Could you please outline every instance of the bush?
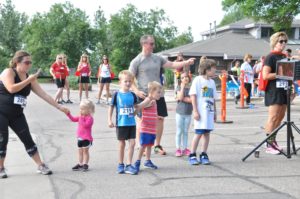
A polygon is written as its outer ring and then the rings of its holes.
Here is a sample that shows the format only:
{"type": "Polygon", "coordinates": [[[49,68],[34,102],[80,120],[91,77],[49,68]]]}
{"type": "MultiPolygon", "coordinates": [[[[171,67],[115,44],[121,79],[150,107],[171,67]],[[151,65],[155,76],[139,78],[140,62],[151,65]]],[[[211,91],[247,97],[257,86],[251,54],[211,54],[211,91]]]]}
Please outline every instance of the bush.
{"type": "Polygon", "coordinates": [[[174,84],[174,73],[172,69],[165,69],[165,74],[164,72],[165,78],[166,83],[165,81],[165,83],[168,88],[172,88],[174,84]]]}

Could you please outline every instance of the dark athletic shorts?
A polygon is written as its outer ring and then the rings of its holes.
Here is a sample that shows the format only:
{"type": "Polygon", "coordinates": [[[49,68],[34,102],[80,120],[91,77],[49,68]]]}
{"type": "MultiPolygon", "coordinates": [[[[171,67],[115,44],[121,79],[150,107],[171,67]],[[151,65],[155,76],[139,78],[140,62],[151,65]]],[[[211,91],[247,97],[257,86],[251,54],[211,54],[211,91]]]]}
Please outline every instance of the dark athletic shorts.
{"type": "Polygon", "coordinates": [[[117,138],[118,140],[122,140],[135,139],[136,137],[136,126],[123,126],[121,127],[117,127],[116,130],[117,138]]]}
{"type": "Polygon", "coordinates": [[[92,141],[86,140],[82,140],[78,139],[77,144],[78,148],[88,148],[92,146],[92,141]]]}
{"type": "Polygon", "coordinates": [[[103,78],[105,77],[101,77],[100,80],[99,84],[100,83],[111,83],[111,78],[109,77],[103,78]]]}
{"type": "MultiPolygon", "coordinates": [[[[166,98],[162,97],[158,100],[156,100],[157,106],[158,117],[159,116],[164,117],[167,117],[168,116],[167,107],[165,100],[165,99],[166,98]]],[[[141,118],[142,114],[140,111],[138,114],[137,112],[137,116],[141,118]]],[[[138,98],[138,103],[142,102],[143,100],[144,99],[138,98]]]]}
{"type": "Polygon", "coordinates": [[[55,81],[58,88],[63,88],[65,85],[65,79],[62,79],[56,78],[55,81]]]}
{"type": "Polygon", "coordinates": [[[81,76],[80,78],[79,76],[78,83],[90,83],[90,80],[88,76],[81,76]]]}

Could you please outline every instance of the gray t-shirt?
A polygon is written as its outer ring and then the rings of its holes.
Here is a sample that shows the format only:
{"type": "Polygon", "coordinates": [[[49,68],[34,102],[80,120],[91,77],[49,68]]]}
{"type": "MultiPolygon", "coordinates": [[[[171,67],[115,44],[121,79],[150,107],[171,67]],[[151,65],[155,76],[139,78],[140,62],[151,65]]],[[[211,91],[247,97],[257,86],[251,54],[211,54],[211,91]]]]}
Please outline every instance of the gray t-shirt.
{"type": "MultiPolygon", "coordinates": [[[[176,108],[176,113],[180,114],[181,115],[191,115],[192,113],[192,105],[191,103],[187,103],[185,102],[179,101],[176,108]]],[[[189,88],[184,88],[184,97],[189,97],[189,88]]],[[[180,92],[180,88],[179,89],[178,87],[177,92],[180,92]]]]}
{"type": "Polygon", "coordinates": [[[161,69],[163,66],[167,61],[168,60],[164,58],[161,56],[157,56],[159,55],[152,54],[149,56],[145,56],[141,53],[135,57],[131,62],[129,67],[129,71],[133,73],[137,79],[137,83],[138,89],[143,91],[143,92],[147,93],[148,89],[148,83],[154,81],[161,82],[160,77],[161,69]]]}

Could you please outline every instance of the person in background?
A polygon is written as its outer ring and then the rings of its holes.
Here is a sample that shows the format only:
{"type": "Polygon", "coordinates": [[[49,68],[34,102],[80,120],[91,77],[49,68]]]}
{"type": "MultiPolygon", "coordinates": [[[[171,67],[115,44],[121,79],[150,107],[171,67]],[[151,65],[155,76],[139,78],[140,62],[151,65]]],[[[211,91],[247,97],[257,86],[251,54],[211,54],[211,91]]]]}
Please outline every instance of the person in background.
{"type": "Polygon", "coordinates": [[[50,73],[53,77],[53,79],[54,79],[58,89],[54,98],[57,103],[62,104],[63,102],[61,101],[62,97],[63,89],[65,86],[66,77],[68,72],[67,73],[67,68],[63,63],[63,56],[62,54],[58,54],[56,57],[56,61],[51,65],[50,69],[50,73]]]}
{"type": "Polygon", "coordinates": [[[241,71],[244,71],[244,85],[246,90],[248,94],[247,98],[246,99],[246,104],[249,105],[250,105],[251,99],[251,94],[252,86],[254,78],[254,73],[252,68],[250,64],[252,59],[252,55],[248,54],[245,54],[244,58],[244,62],[241,66],[241,71]]]}
{"type": "Polygon", "coordinates": [[[67,101],[64,101],[63,98],[63,91],[62,93],[61,100],[63,103],[67,103],[71,104],[73,103],[70,99],[70,89],[69,84],[68,77],[70,74],[70,70],[67,64],[67,56],[64,54],[62,54],[63,58],[62,62],[65,66],[67,70],[65,82],[65,84],[64,88],[66,89],[67,93],[67,101]]]}
{"type": "Polygon", "coordinates": [[[112,69],[109,63],[108,57],[105,54],[102,59],[102,62],[99,67],[98,72],[99,70],[98,77],[99,88],[98,99],[97,104],[100,104],[101,100],[102,92],[105,85],[106,91],[106,104],[109,104],[108,100],[110,95],[110,89],[111,77],[112,69]]]}
{"type": "Polygon", "coordinates": [[[88,55],[87,54],[83,54],[81,57],[79,64],[77,68],[77,72],[78,70],[80,74],[78,82],[79,84],[79,98],[81,102],[82,96],[82,92],[84,86],[85,92],[86,99],[88,99],[89,91],[88,89],[90,81],[91,71],[91,67],[89,62],[88,55]]]}

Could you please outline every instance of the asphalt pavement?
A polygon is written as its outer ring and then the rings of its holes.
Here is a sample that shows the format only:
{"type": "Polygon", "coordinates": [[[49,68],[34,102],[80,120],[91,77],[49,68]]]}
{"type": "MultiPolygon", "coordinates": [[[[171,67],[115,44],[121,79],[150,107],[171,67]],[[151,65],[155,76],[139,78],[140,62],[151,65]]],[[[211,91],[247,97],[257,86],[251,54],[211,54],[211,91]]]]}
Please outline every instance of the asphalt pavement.
{"type": "MultiPolygon", "coordinates": [[[[116,138],[115,129],[110,129],[107,124],[107,112],[108,106],[104,104],[96,105],[93,130],[94,143],[90,150],[90,170],[86,172],[75,172],[70,169],[77,163],[76,127],[77,123],[70,122],[66,116],[40,99],[33,92],[29,98],[25,111],[31,132],[38,145],[42,157],[53,171],[53,176],[43,176],[36,173],[36,166],[26,153],[22,144],[11,130],[6,164],[8,179],[0,179],[0,199],[34,198],[57,198],[99,198],[103,199],[122,198],[190,198],[213,199],[272,199],[276,198],[285,199],[295,199],[300,198],[300,155],[294,155],[289,159],[281,155],[272,155],[264,153],[264,145],[260,148],[259,159],[251,155],[244,163],[241,159],[265,137],[262,127],[267,120],[267,108],[263,106],[262,98],[254,99],[255,106],[251,109],[238,109],[232,100],[227,101],[227,120],[234,122],[230,124],[216,124],[215,129],[211,134],[211,139],[208,154],[212,164],[207,166],[190,166],[186,157],[175,157],[175,111],[176,105],[172,91],[167,91],[166,96],[169,115],[166,119],[162,143],[167,152],[166,156],[152,154],[152,161],[159,166],[159,170],[149,170],[142,167],[141,172],[135,176],[127,174],[115,174],[118,162],[118,143],[116,138]]],[[[299,96],[292,104],[292,120],[300,127],[300,101],[299,96]]],[[[71,98],[75,103],[67,106],[75,116],[79,111],[78,91],[71,91],[71,98]]],[[[286,127],[278,133],[278,143],[286,149],[286,127]]],[[[42,84],[42,87],[53,97],[57,89],[54,84],[42,84]]],[[[90,99],[96,102],[97,86],[93,84],[93,89],[90,93],[90,99]]],[[[300,135],[294,130],[296,148],[300,146],[300,135]]],[[[193,127],[191,126],[189,133],[189,146],[193,135],[193,127]]],[[[220,102],[217,107],[220,114],[220,102]]]]}

